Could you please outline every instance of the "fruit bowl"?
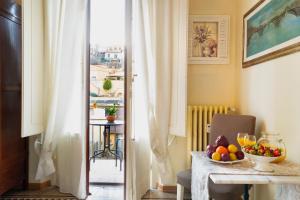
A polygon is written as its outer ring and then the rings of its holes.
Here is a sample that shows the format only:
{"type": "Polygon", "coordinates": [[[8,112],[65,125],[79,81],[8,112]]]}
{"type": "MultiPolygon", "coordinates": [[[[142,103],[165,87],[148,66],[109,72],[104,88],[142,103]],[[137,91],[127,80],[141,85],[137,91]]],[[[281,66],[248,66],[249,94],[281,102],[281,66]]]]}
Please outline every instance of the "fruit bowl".
{"type": "Polygon", "coordinates": [[[270,157],[255,155],[250,154],[244,151],[245,157],[249,158],[251,160],[256,163],[255,164],[254,169],[258,171],[265,172],[272,172],[274,171],[272,167],[271,167],[269,163],[272,162],[278,158],[279,157],[270,157]]]}
{"type": "Polygon", "coordinates": [[[258,171],[267,172],[272,172],[274,171],[269,163],[273,162],[279,158],[283,155],[283,152],[285,154],[284,150],[278,146],[272,145],[269,143],[257,143],[254,145],[248,146],[244,146],[242,149],[246,157],[255,162],[255,166],[254,169],[258,171]]]}
{"type": "Polygon", "coordinates": [[[233,164],[242,162],[246,159],[245,158],[240,160],[228,161],[219,161],[208,158],[206,159],[208,159],[212,162],[222,164],[233,164]]]}
{"type": "Polygon", "coordinates": [[[231,164],[235,163],[240,162],[243,160],[244,160],[244,153],[238,149],[238,147],[231,143],[232,144],[230,144],[225,136],[221,135],[219,136],[218,136],[215,142],[215,144],[209,144],[206,149],[206,152],[207,158],[213,162],[218,163],[227,164],[231,164]]]}

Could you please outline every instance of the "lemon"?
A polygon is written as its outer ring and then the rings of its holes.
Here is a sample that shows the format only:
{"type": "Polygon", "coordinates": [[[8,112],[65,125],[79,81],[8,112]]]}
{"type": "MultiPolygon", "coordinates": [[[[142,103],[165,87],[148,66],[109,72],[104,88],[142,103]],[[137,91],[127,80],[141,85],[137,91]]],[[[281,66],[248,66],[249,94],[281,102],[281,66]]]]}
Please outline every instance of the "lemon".
{"type": "Polygon", "coordinates": [[[216,152],[215,151],[212,155],[212,159],[218,161],[222,160],[221,159],[221,157],[220,153],[216,152]]]}
{"type": "Polygon", "coordinates": [[[234,144],[230,144],[228,147],[228,151],[231,153],[235,153],[239,150],[238,149],[234,144]]]}
{"type": "Polygon", "coordinates": [[[229,156],[231,161],[233,161],[237,160],[237,157],[235,153],[230,153],[229,156]]]}

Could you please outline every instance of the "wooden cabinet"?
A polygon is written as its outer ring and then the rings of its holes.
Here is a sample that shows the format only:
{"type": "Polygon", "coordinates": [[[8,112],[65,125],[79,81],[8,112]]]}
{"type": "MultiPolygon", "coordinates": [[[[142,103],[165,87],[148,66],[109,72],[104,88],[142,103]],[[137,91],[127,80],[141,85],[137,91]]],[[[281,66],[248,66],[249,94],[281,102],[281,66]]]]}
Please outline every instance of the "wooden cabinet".
{"type": "Polygon", "coordinates": [[[22,92],[22,50],[21,7],[13,0],[1,0],[0,3],[0,194],[1,194],[12,188],[26,183],[27,171],[27,140],[21,138],[21,126],[22,92]]]}

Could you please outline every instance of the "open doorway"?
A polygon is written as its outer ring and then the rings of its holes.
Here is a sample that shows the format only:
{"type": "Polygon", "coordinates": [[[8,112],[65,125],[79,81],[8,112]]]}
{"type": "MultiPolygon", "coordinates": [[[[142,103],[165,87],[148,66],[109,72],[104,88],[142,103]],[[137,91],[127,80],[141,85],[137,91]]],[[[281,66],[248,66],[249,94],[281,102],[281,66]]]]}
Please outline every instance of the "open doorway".
{"type": "Polygon", "coordinates": [[[124,164],[125,153],[124,149],[125,139],[125,78],[125,55],[124,51],[125,43],[125,0],[90,0],[90,91],[89,148],[90,167],[89,176],[90,192],[95,199],[123,199],[124,189],[124,164]]]}

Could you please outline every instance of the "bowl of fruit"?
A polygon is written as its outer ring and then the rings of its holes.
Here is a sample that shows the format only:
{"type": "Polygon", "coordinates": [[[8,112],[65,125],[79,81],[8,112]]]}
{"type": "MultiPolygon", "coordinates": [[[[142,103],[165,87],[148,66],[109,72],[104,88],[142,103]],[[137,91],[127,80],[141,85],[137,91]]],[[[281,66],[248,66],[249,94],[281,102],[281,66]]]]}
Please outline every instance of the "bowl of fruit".
{"type": "Polygon", "coordinates": [[[208,145],[206,150],[206,154],[210,161],[223,164],[231,164],[243,161],[244,159],[244,153],[237,148],[236,145],[232,144],[230,144],[225,136],[221,135],[216,139],[215,144],[210,144],[208,145]]]}
{"type": "Polygon", "coordinates": [[[262,144],[256,143],[256,144],[249,146],[245,146],[243,147],[243,151],[245,154],[245,156],[254,162],[255,162],[255,164],[254,169],[258,171],[267,172],[272,172],[274,171],[272,167],[271,167],[269,163],[273,162],[281,156],[282,156],[282,149],[277,147],[274,147],[266,146],[262,144]]]}

